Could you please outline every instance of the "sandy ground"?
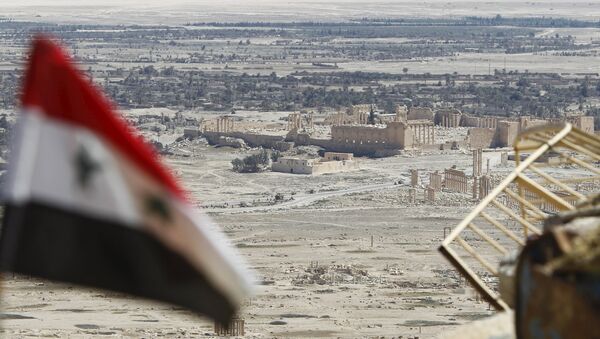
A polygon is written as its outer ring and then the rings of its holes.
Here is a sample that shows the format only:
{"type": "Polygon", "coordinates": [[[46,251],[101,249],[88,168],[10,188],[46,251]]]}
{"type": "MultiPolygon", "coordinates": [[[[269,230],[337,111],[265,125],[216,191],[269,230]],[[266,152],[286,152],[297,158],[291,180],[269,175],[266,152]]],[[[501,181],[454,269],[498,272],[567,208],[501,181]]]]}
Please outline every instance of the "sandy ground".
{"type": "MultiPolygon", "coordinates": [[[[436,250],[443,237],[444,227],[453,227],[474,205],[469,196],[455,193],[441,193],[435,203],[424,203],[422,189],[418,189],[417,204],[408,204],[408,169],[413,168],[441,170],[455,164],[460,169],[470,170],[472,158],[464,152],[397,156],[383,159],[359,159],[362,169],[358,171],[318,176],[292,175],[277,173],[239,174],[230,170],[230,160],[250,152],[208,146],[198,142],[192,146],[194,157],[171,157],[167,159],[186,186],[225,231],[259,277],[261,283],[255,296],[246,303],[240,315],[245,318],[248,337],[349,338],[383,336],[387,338],[431,338],[464,323],[492,314],[487,305],[478,301],[472,289],[466,286],[436,250]],[[284,193],[284,201],[272,206],[266,203],[277,192],[284,193]]],[[[15,337],[199,337],[212,335],[212,323],[174,306],[148,302],[118,294],[7,275],[2,284],[2,337],[15,337]]]]}

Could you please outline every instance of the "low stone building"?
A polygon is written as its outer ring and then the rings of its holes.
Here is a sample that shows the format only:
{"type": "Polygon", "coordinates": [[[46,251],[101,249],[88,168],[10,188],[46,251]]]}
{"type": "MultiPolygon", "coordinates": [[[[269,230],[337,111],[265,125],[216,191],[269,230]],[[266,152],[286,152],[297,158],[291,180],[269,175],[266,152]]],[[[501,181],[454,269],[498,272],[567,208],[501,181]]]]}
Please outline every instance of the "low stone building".
{"type": "Polygon", "coordinates": [[[323,159],[303,159],[291,157],[283,157],[272,164],[272,171],[277,172],[297,174],[319,175],[320,174],[342,172],[359,169],[358,164],[354,159],[352,153],[344,153],[326,152],[323,159]]]}

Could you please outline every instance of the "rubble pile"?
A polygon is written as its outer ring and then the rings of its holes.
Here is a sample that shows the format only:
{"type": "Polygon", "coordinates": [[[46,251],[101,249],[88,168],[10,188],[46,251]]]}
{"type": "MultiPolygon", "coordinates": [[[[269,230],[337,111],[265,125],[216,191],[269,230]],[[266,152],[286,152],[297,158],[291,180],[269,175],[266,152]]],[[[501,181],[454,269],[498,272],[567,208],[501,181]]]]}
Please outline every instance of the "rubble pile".
{"type": "MultiPolygon", "coordinates": [[[[200,146],[205,146],[208,144],[205,138],[197,138],[192,140],[186,139],[179,139],[176,141],[167,145],[160,144],[159,153],[165,155],[171,155],[185,157],[199,156],[201,154],[195,151],[194,149],[200,146]]],[[[157,142],[155,142],[155,147],[157,147],[157,142]]]]}
{"type": "MultiPolygon", "coordinates": [[[[299,286],[304,285],[314,285],[312,284],[323,285],[350,284],[368,284],[381,282],[381,278],[372,276],[365,270],[356,268],[352,265],[321,265],[310,263],[312,264],[307,267],[299,269],[302,272],[292,279],[292,284],[299,286]]],[[[299,270],[295,269],[288,270],[289,273],[299,270]]]]}

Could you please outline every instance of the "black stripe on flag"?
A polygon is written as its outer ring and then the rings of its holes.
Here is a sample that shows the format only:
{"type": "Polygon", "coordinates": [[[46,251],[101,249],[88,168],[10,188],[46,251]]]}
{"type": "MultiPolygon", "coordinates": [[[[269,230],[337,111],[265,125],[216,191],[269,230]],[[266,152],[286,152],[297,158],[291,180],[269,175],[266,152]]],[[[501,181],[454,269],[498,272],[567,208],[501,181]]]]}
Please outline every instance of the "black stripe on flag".
{"type": "Polygon", "coordinates": [[[9,204],[5,208],[5,213],[0,240],[0,266],[2,270],[77,284],[114,290],[185,306],[200,313],[206,314],[226,325],[236,310],[223,294],[193,268],[186,259],[162,245],[153,237],[143,231],[115,223],[36,203],[28,203],[20,206],[9,204]]]}

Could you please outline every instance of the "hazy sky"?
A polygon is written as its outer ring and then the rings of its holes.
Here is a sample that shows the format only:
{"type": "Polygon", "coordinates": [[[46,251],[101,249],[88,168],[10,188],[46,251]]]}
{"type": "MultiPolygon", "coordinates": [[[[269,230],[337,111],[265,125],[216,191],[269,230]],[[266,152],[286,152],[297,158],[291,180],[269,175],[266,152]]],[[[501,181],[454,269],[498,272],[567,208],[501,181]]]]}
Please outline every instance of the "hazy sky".
{"type": "Polygon", "coordinates": [[[94,5],[92,6],[105,5],[116,6],[131,5],[135,6],[144,5],[157,5],[189,3],[191,1],[179,0],[170,0],[166,1],[162,0],[124,0],[120,1],[116,0],[22,0],[18,1],[8,0],[0,0],[0,6],[14,7],[27,6],[87,6],[94,5]]]}
{"type": "Polygon", "coordinates": [[[0,0],[0,17],[8,17],[18,20],[63,23],[144,24],[179,24],[187,22],[238,21],[303,21],[307,20],[326,21],[340,21],[368,17],[376,18],[385,17],[442,17],[461,17],[470,15],[493,16],[500,14],[507,17],[530,16],[564,17],[595,20],[600,20],[600,0],[572,0],[568,1],[554,0],[413,0],[0,0]],[[89,6],[102,6],[90,11],[89,6]]]}
{"type": "MultiPolygon", "coordinates": [[[[253,4],[260,5],[294,3],[323,3],[323,0],[221,0],[217,2],[213,0],[197,0],[193,1],[189,0],[21,0],[17,1],[13,0],[0,0],[0,6],[14,7],[25,6],[67,6],[91,6],[105,5],[116,6],[138,6],[142,5],[167,6],[173,6],[184,4],[200,4],[204,3],[214,5],[219,2],[225,6],[233,4],[242,4],[246,5],[253,4]]],[[[397,2],[408,3],[460,3],[471,2],[478,3],[482,0],[426,0],[424,1],[406,0],[328,0],[325,2],[334,3],[357,3],[364,2],[365,4],[374,3],[392,3],[397,2]]],[[[560,0],[497,0],[488,2],[545,3],[560,3],[560,0]]],[[[568,2],[578,2],[580,3],[593,2],[596,0],[571,0],[568,2]]]]}

